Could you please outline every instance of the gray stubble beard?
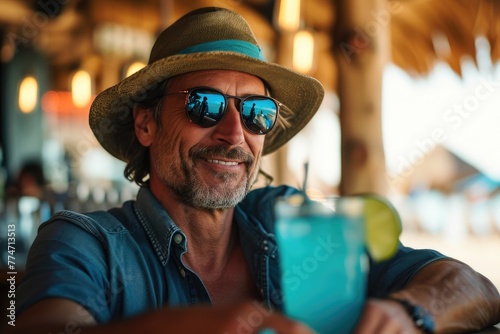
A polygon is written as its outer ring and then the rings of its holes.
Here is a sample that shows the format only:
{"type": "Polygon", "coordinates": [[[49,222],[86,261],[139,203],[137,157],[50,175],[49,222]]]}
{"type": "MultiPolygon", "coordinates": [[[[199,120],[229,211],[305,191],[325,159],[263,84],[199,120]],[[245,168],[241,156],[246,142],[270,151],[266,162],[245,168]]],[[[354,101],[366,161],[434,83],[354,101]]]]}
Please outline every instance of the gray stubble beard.
{"type": "MultiPolygon", "coordinates": [[[[239,158],[243,159],[246,167],[246,180],[242,182],[235,188],[224,188],[223,185],[236,177],[236,173],[222,172],[217,174],[216,177],[222,183],[221,187],[212,188],[206,185],[191,173],[186,161],[181,160],[181,167],[179,171],[173,173],[167,177],[163,174],[162,181],[164,185],[172,189],[181,202],[192,207],[207,210],[221,210],[234,207],[243,200],[250,190],[256,179],[258,174],[258,169],[250,176],[250,169],[255,159],[246,153],[241,149],[236,149],[229,151],[223,148],[217,146],[194,151],[190,151],[189,156],[195,163],[192,170],[196,172],[196,162],[200,156],[211,153],[223,154],[229,158],[239,158]]],[[[174,171],[173,165],[169,164],[166,168],[174,171]]],[[[157,170],[162,170],[161,166],[155,166],[157,170]]]]}

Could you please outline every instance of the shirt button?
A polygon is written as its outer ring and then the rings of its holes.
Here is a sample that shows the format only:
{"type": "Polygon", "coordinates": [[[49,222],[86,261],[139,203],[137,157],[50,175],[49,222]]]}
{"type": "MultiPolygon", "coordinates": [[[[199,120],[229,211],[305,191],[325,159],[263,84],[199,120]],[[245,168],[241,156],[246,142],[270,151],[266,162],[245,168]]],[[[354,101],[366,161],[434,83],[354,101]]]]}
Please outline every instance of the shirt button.
{"type": "Polygon", "coordinates": [[[183,239],[182,235],[178,233],[174,235],[174,242],[178,245],[182,243],[183,239]]]}
{"type": "Polygon", "coordinates": [[[186,273],[184,269],[180,267],[179,270],[182,277],[185,277],[186,275],[186,273]]]}

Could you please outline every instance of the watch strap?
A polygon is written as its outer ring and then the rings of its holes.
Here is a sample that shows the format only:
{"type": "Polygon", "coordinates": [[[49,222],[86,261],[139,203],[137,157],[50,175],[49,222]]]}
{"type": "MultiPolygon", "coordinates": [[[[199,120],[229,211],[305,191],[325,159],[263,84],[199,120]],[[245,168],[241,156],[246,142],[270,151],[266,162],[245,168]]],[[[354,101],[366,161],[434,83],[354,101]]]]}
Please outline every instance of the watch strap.
{"type": "Polygon", "coordinates": [[[420,330],[421,332],[426,334],[430,334],[434,333],[434,321],[433,319],[426,309],[421,306],[415,305],[407,300],[393,297],[389,297],[388,300],[391,300],[397,302],[402,306],[413,321],[416,328],[420,330]]]}

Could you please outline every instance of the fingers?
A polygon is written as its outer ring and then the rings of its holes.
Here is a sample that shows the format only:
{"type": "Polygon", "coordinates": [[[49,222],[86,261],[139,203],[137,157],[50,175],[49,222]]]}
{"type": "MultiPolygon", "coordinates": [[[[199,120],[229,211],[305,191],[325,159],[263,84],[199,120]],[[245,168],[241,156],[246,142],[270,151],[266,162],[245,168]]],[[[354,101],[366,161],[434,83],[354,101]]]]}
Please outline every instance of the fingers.
{"type": "MultiPolygon", "coordinates": [[[[263,330],[265,334],[311,334],[315,332],[304,324],[287,318],[280,314],[274,313],[268,320],[264,325],[263,330]]],[[[261,331],[256,332],[261,334],[261,331]]]]}
{"type": "Polygon", "coordinates": [[[380,300],[369,300],[366,304],[363,314],[359,322],[355,332],[357,334],[369,334],[373,333],[396,334],[414,334],[418,332],[414,326],[413,322],[402,307],[399,304],[392,301],[380,300]]]}
{"type": "Polygon", "coordinates": [[[236,309],[232,316],[232,329],[227,333],[242,334],[254,333],[263,334],[313,334],[314,332],[307,326],[291,319],[278,312],[271,312],[254,300],[254,302],[245,303],[236,309]]]}

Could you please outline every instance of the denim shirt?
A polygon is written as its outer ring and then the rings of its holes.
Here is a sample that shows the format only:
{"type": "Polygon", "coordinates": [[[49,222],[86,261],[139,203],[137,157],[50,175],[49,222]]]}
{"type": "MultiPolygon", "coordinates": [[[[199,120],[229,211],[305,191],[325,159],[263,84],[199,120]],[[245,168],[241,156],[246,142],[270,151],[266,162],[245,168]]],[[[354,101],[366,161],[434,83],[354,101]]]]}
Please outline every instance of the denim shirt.
{"type": "MultiPolygon", "coordinates": [[[[176,306],[211,303],[209,293],[199,277],[182,262],[182,255],[187,252],[189,241],[147,187],[141,187],[135,201],[125,202],[121,208],[82,214],[62,210],[40,226],[38,235],[31,248],[25,273],[17,291],[17,314],[21,313],[30,306],[43,299],[53,297],[69,299],[81,305],[100,323],[126,318],[166,306],[176,306]]],[[[278,256],[276,241],[274,234],[274,202],[277,197],[294,193],[296,189],[285,186],[264,188],[251,191],[243,202],[235,207],[234,220],[238,227],[241,243],[254,280],[264,302],[271,309],[282,310],[278,256]]],[[[367,292],[369,297],[382,297],[391,292],[402,288],[421,267],[444,256],[439,253],[429,250],[415,250],[400,245],[398,253],[389,261],[378,263],[371,262],[367,292]]]]}

